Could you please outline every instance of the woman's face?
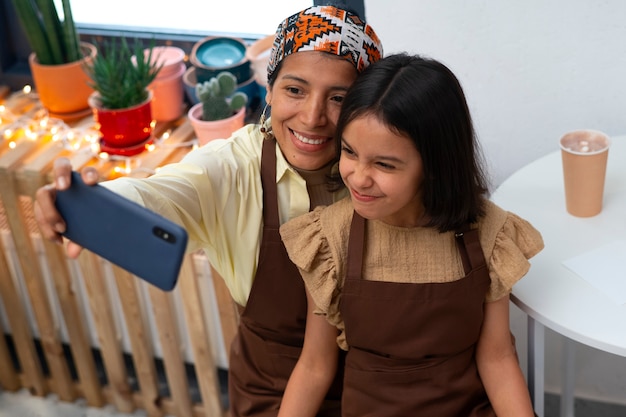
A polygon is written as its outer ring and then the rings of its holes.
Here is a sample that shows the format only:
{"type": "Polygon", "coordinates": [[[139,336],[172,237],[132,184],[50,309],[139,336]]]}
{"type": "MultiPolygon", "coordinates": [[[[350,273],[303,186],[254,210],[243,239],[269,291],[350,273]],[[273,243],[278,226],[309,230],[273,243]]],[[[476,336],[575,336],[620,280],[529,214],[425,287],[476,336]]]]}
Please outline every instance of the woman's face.
{"type": "Polygon", "coordinates": [[[306,51],[292,54],[283,60],[274,84],[268,88],[266,100],[271,106],[272,129],[283,154],[289,163],[296,168],[307,170],[315,170],[324,166],[334,159],[336,150],[334,136],[340,107],[347,90],[356,78],[357,72],[349,61],[323,52],[306,51]]]}
{"type": "Polygon", "coordinates": [[[423,181],[423,168],[421,156],[411,139],[407,136],[395,133],[390,130],[374,116],[369,115],[355,119],[347,125],[343,133],[339,166],[341,175],[350,193],[354,208],[365,219],[380,220],[388,224],[401,227],[412,227],[424,225],[421,185],[423,181]]]}

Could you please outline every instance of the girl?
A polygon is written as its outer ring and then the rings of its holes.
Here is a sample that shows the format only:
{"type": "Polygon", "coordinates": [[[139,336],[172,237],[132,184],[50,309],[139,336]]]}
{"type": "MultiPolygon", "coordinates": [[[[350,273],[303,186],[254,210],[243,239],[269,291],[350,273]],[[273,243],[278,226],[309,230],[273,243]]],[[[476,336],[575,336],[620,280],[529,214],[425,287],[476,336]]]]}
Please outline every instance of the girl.
{"type": "Polygon", "coordinates": [[[290,257],[300,270],[309,294],[309,312],[304,347],[283,399],[280,416],[313,416],[336,368],[337,346],[347,351],[342,407],[343,416],[533,416],[531,403],[509,331],[509,295],[512,285],[529,271],[529,259],[543,248],[542,236],[527,222],[487,201],[487,190],[468,107],[459,82],[445,65],[430,59],[400,54],[385,58],[363,72],[345,97],[337,128],[340,150],[339,172],[351,196],[326,208],[321,208],[284,224],[280,231],[290,257]]]}

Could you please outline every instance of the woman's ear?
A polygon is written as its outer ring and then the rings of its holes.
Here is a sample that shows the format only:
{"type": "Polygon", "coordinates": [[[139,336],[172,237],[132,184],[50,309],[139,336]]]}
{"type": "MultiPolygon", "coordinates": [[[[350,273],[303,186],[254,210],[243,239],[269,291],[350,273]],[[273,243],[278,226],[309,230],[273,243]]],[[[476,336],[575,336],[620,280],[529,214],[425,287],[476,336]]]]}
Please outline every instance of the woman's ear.
{"type": "Polygon", "coordinates": [[[269,105],[271,106],[272,88],[268,83],[266,86],[266,93],[265,102],[269,105]]]}

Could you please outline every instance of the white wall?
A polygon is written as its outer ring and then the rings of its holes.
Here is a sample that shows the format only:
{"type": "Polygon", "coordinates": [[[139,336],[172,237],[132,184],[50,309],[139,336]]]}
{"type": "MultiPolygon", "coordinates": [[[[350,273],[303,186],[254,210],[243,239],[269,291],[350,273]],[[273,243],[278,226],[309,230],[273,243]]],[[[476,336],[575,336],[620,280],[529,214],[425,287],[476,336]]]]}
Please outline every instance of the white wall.
{"type": "MultiPolygon", "coordinates": [[[[400,52],[419,53],[442,61],[458,76],[464,88],[495,186],[525,164],[547,153],[558,149],[557,140],[564,132],[579,128],[591,128],[603,131],[612,136],[626,134],[626,2],[619,0],[473,0],[365,0],[366,18],[381,38],[386,53],[400,52]]],[[[626,359],[604,353],[578,345],[576,388],[577,395],[626,404],[626,359]]],[[[549,391],[559,392],[560,338],[549,331],[547,338],[547,387],[549,391]]],[[[520,354],[525,354],[525,317],[517,308],[512,308],[512,327],[518,338],[520,354]]]]}

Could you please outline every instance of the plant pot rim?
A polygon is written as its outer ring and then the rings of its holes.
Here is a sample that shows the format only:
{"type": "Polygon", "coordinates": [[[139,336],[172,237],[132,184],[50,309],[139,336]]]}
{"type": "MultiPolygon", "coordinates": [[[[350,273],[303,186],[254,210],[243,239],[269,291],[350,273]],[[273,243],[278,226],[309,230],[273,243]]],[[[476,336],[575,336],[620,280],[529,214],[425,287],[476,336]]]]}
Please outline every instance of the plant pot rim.
{"type": "Polygon", "coordinates": [[[81,59],[74,61],[62,64],[57,64],[51,65],[41,64],[38,60],[35,52],[30,53],[28,58],[30,65],[34,64],[43,67],[52,67],[60,69],[63,69],[64,67],[71,66],[86,59],[93,58],[97,53],[97,47],[93,43],[81,41],[80,44],[83,55],[81,59]]]}
{"type": "Polygon", "coordinates": [[[147,90],[148,94],[147,99],[139,103],[129,107],[119,108],[114,109],[106,108],[102,106],[100,98],[100,94],[98,91],[94,91],[88,98],[88,103],[90,107],[99,111],[112,111],[110,112],[121,111],[132,110],[143,105],[147,102],[151,101],[153,98],[153,91],[149,89],[147,90]]]}
{"type": "Polygon", "coordinates": [[[193,66],[209,70],[222,70],[227,71],[230,69],[236,68],[242,65],[249,65],[249,60],[246,55],[247,47],[244,40],[241,38],[230,36],[208,36],[198,41],[193,45],[189,59],[193,66]],[[209,65],[200,60],[198,56],[205,44],[212,42],[218,42],[220,41],[229,42],[241,46],[242,50],[242,54],[241,59],[229,65],[209,65]]]}
{"type": "Polygon", "coordinates": [[[246,111],[246,106],[244,106],[235,112],[230,116],[226,118],[222,119],[214,120],[210,120],[208,121],[201,118],[202,111],[202,107],[203,103],[200,102],[193,105],[188,111],[188,118],[195,121],[202,123],[215,123],[229,120],[237,117],[242,111],[246,111]]]}

